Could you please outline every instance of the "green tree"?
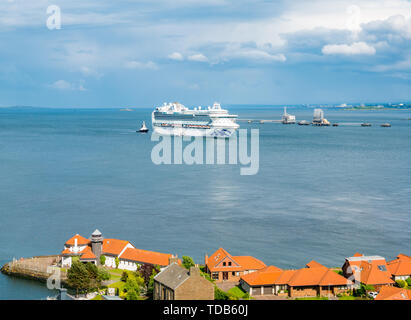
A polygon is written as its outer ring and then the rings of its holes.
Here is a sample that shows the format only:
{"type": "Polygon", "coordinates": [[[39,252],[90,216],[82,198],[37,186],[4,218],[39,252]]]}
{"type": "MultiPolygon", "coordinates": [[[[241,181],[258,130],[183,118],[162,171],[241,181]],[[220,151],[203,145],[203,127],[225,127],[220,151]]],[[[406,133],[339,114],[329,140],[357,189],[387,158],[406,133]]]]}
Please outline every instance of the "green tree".
{"type": "Polygon", "coordinates": [[[121,276],[121,279],[120,280],[124,282],[126,282],[128,278],[129,277],[127,272],[125,271],[124,270],[121,276]]]}
{"type": "Polygon", "coordinates": [[[190,269],[190,267],[195,266],[194,260],[191,257],[187,256],[183,256],[182,259],[182,264],[186,269],[190,269]]]}
{"type": "Polygon", "coordinates": [[[411,277],[409,278],[407,278],[406,281],[408,286],[411,287],[411,277]]]}
{"type": "Polygon", "coordinates": [[[105,265],[106,259],[105,255],[101,255],[100,258],[100,263],[103,267],[105,265]]]}
{"type": "Polygon", "coordinates": [[[99,269],[98,274],[98,276],[101,282],[102,281],[110,280],[111,276],[109,272],[107,270],[103,269],[99,269]]]}
{"type": "Polygon", "coordinates": [[[118,269],[119,263],[119,258],[117,257],[116,256],[115,261],[116,269],[118,269]]]}
{"type": "Polygon", "coordinates": [[[125,298],[127,300],[138,300],[139,296],[139,294],[133,289],[132,289],[126,293],[125,298]]]}
{"type": "Polygon", "coordinates": [[[76,295],[77,297],[79,292],[83,291],[89,288],[90,284],[90,276],[89,272],[87,268],[83,263],[76,261],[72,263],[71,267],[67,272],[67,281],[68,285],[76,290],[76,295]]]}
{"type": "Polygon", "coordinates": [[[396,283],[398,287],[403,288],[407,288],[408,286],[406,281],[404,280],[396,280],[396,283]]]}

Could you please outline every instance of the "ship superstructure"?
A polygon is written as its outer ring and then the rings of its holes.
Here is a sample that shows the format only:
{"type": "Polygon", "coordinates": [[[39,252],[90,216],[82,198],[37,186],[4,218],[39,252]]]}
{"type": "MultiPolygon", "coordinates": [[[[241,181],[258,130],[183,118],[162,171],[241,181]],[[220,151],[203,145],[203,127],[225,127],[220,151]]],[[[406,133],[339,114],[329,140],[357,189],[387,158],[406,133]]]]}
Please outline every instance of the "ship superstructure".
{"type": "Polygon", "coordinates": [[[156,107],[152,114],[152,122],[153,130],[157,133],[163,135],[190,136],[202,136],[225,137],[230,137],[240,126],[235,122],[238,116],[229,114],[227,110],[221,108],[220,103],[214,103],[212,107],[203,108],[200,106],[193,109],[192,110],[177,102],[172,103],[165,103],[160,107],[156,107]]]}

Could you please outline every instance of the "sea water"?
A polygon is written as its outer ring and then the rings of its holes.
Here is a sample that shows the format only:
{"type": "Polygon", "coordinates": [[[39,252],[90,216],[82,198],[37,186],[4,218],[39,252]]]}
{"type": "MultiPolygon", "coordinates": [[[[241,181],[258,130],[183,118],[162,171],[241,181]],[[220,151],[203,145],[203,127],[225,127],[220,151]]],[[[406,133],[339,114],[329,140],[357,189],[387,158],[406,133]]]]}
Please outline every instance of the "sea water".
{"type": "MultiPolygon", "coordinates": [[[[2,108],[0,112],[0,265],[15,258],[60,253],[66,240],[77,233],[87,237],[98,227],[103,236],[129,240],[138,248],[193,257],[197,263],[204,263],[204,254],[211,254],[221,246],[234,255],[252,255],[271,265],[283,268],[300,268],[313,259],[329,267],[342,266],[344,258],[358,251],[370,255],[381,255],[391,260],[399,253],[411,254],[411,216],[410,212],[411,190],[411,120],[411,110],[356,110],[324,109],[326,118],[332,123],[339,122],[339,127],[322,127],[287,125],[277,123],[239,122],[242,129],[259,129],[259,172],[251,176],[240,175],[240,165],[155,165],[151,159],[151,150],[157,142],[152,142],[149,134],[136,133],[144,119],[149,126],[152,109],[139,109],[129,112],[116,109],[58,109],[2,108]],[[391,122],[392,128],[380,128],[380,123],[391,122]],[[373,127],[360,127],[361,122],[371,122],[373,127]]],[[[51,294],[42,283],[0,275],[0,299],[42,299],[51,294]]],[[[245,119],[280,119],[282,114],[280,106],[228,106],[229,111],[245,119]]],[[[298,121],[312,119],[312,108],[288,107],[288,113],[296,115],[298,121]]]]}

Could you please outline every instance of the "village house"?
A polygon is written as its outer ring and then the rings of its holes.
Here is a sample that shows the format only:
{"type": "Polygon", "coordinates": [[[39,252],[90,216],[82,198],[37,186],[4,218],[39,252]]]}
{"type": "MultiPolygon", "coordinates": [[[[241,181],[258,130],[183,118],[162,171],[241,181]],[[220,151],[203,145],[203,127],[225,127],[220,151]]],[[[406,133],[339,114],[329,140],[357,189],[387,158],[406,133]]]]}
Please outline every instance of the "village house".
{"type": "MultiPolygon", "coordinates": [[[[96,229],[88,239],[77,234],[68,240],[64,245],[64,249],[61,253],[62,258],[61,263],[62,267],[66,267],[70,268],[72,263],[73,259],[77,259],[81,262],[90,262],[100,266],[100,256],[105,255],[105,261],[104,265],[111,268],[116,268],[116,259],[118,259],[118,269],[135,271],[140,265],[144,264],[157,265],[163,268],[168,265],[169,261],[174,255],[138,249],[133,246],[129,241],[116,239],[104,239],[100,231],[96,229]]],[[[181,263],[181,260],[176,259],[176,262],[181,263]]]]}
{"type": "Polygon", "coordinates": [[[391,286],[395,283],[391,278],[391,274],[388,270],[387,264],[385,258],[378,256],[365,256],[357,252],[354,256],[346,258],[342,270],[345,277],[355,282],[355,287],[358,288],[360,283],[366,285],[373,286],[377,290],[384,285],[391,286]]]}
{"type": "Polygon", "coordinates": [[[389,286],[382,286],[377,296],[374,300],[411,300],[411,290],[407,290],[407,289],[389,286]]]}
{"type": "Polygon", "coordinates": [[[239,282],[241,276],[245,274],[251,273],[262,269],[267,266],[261,261],[251,256],[231,256],[227,251],[222,248],[220,248],[209,257],[205,254],[205,268],[206,272],[210,274],[211,278],[217,282],[239,282]]]}
{"type": "Polygon", "coordinates": [[[173,262],[154,277],[154,285],[153,300],[214,300],[214,285],[202,276],[198,267],[192,267],[188,270],[180,266],[177,263],[173,262]]]}
{"type": "Polygon", "coordinates": [[[388,269],[394,281],[401,280],[406,280],[411,277],[411,257],[403,254],[399,254],[396,259],[393,260],[387,263],[388,269]]]}
{"type": "Polygon", "coordinates": [[[296,297],[331,296],[347,292],[351,287],[351,282],[337,273],[315,261],[310,261],[305,268],[294,270],[282,270],[276,267],[271,266],[253,273],[241,276],[240,284],[244,290],[250,293],[250,295],[272,295],[296,297]]]}

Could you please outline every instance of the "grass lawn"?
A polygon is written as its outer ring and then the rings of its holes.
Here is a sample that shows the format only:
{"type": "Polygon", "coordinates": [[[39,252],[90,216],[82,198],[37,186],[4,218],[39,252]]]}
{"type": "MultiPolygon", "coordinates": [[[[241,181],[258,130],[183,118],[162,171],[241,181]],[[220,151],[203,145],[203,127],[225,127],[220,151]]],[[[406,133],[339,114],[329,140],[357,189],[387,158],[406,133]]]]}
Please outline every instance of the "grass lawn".
{"type": "Polygon", "coordinates": [[[113,283],[107,286],[110,288],[118,288],[120,292],[123,291],[124,285],[125,287],[125,282],[121,281],[120,281],[113,283]]]}
{"type": "Polygon", "coordinates": [[[238,286],[236,286],[232,288],[227,291],[227,293],[228,293],[234,296],[239,299],[243,298],[246,293],[247,292],[245,292],[238,286]]]}
{"type": "Polygon", "coordinates": [[[100,295],[98,295],[92,299],[90,300],[103,300],[102,296],[100,295]]]}
{"type": "Polygon", "coordinates": [[[303,297],[301,298],[295,298],[295,300],[329,300],[328,297],[303,297]]]}

